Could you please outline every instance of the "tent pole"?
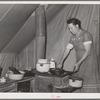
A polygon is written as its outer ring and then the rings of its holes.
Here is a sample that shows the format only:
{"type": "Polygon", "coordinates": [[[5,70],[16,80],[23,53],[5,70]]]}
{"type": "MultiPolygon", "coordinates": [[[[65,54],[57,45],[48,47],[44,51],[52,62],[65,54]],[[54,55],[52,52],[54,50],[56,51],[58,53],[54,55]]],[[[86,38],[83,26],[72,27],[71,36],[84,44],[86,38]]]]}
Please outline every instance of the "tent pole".
{"type": "Polygon", "coordinates": [[[36,47],[35,54],[35,63],[37,63],[37,60],[40,59],[44,59],[45,58],[46,50],[45,51],[46,45],[46,20],[45,11],[45,7],[42,5],[38,7],[35,12],[35,16],[36,28],[36,36],[35,40],[36,38],[35,49],[36,47]]]}

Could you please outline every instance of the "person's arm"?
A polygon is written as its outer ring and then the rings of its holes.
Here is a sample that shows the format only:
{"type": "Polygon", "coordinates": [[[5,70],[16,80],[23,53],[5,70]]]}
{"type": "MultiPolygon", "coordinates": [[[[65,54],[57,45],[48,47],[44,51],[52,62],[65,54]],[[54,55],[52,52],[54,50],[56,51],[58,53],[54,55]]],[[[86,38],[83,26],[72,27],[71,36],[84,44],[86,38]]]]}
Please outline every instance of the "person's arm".
{"type": "Polygon", "coordinates": [[[80,65],[85,61],[83,60],[87,60],[85,59],[89,56],[91,49],[91,43],[93,42],[89,41],[88,42],[84,42],[85,52],[82,58],[74,65],[75,67],[75,71],[78,71],[80,67],[80,65]]]}
{"type": "Polygon", "coordinates": [[[69,43],[66,48],[63,54],[62,55],[60,62],[58,63],[58,67],[56,68],[63,68],[63,64],[65,60],[68,56],[71,50],[71,48],[72,50],[74,46],[73,45],[69,43]]]}

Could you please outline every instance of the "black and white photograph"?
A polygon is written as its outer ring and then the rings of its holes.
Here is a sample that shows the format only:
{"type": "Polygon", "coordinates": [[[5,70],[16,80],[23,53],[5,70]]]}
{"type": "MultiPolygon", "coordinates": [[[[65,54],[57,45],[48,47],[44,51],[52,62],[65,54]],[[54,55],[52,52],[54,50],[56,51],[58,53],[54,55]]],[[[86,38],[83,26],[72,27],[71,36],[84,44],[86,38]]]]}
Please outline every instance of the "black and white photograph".
{"type": "Polygon", "coordinates": [[[31,94],[39,93],[40,95],[43,93],[51,93],[51,98],[61,98],[61,96],[54,93],[68,95],[66,94],[88,93],[100,93],[100,4],[98,3],[72,3],[74,2],[68,3],[56,3],[56,0],[55,3],[45,2],[36,2],[28,3],[24,2],[18,3],[14,2],[6,3],[0,3],[0,93],[11,93],[9,94],[16,93],[20,94],[23,93],[31,94]]]}

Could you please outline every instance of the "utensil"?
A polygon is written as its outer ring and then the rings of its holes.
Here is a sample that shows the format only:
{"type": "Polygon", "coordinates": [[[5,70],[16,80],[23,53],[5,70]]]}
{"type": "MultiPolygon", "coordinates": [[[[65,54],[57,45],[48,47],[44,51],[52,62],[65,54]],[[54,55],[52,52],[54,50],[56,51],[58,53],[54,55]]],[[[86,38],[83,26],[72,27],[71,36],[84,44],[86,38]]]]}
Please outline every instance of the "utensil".
{"type": "Polygon", "coordinates": [[[76,66],[74,66],[73,70],[73,74],[75,72],[76,66]]]}
{"type": "Polygon", "coordinates": [[[15,75],[16,74],[21,74],[20,71],[13,67],[9,67],[9,70],[13,71],[15,75]]]}

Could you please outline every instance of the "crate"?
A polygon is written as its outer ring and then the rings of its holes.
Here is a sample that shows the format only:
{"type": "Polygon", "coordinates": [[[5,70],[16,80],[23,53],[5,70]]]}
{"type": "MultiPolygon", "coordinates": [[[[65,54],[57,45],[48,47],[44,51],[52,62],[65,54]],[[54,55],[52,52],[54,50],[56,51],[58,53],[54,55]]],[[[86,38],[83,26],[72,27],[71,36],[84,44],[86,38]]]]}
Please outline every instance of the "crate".
{"type": "Polygon", "coordinates": [[[54,86],[63,86],[61,85],[66,86],[67,86],[69,81],[69,75],[61,77],[54,77],[54,86]]]}

